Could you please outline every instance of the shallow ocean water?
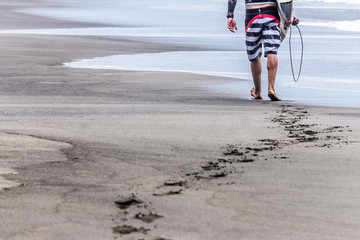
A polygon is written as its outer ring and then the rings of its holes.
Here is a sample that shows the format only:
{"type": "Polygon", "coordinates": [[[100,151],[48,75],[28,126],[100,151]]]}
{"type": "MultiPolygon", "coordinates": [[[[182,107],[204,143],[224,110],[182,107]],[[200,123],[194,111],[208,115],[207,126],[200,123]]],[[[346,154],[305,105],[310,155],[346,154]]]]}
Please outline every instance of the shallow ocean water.
{"type": "MultiPolygon", "coordinates": [[[[146,54],[107,56],[100,58],[78,60],[64,65],[71,67],[110,69],[142,71],[141,70],[190,72],[221,77],[231,77],[247,80],[224,79],[224,84],[206,87],[213,91],[246,94],[252,85],[248,60],[244,48],[244,4],[238,2],[235,15],[239,30],[235,35],[226,30],[226,16],[227,0],[185,0],[177,1],[155,0],[142,1],[122,0],[121,2],[114,0],[99,1],[71,0],[62,1],[46,0],[55,3],[58,7],[35,9],[21,9],[17,11],[66,20],[72,20],[106,24],[110,27],[73,29],[36,29],[0,31],[6,33],[58,34],[63,35],[93,35],[140,41],[203,47],[213,51],[190,51],[146,54]]],[[[360,69],[359,64],[360,42],[360,3],[356,0],[299,0],[294,2],[295,14],[300,20],[300,26],[304,40],[304,62],[300,80],[296,84],[292,78],[288,38],[283,43],[279,51],[279,68],[276,86],[278,95],[284,99],[307,104],[352,107],[360,107],[360,69]]],[[[299,68],[301,52],[301,44],[298,32],[293,28],[292,49],[295,72],[296,75],[299,68]]],[[[265,64],[267,60],[263,58],[263,89],[267,88],[265,64]]]]}

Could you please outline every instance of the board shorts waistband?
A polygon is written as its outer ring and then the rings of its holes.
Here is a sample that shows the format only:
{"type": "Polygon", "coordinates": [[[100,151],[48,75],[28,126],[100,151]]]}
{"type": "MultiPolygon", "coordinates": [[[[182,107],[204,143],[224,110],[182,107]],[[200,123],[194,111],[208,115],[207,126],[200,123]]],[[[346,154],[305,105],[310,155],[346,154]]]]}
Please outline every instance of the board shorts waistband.
{"type": "Polygon", "coordinates": [[[255,17],[257,17],[260,15],[265,15],[265,16],[269,15],[275,17],[273,18],[280,22],[280,17],[276,6],[269,6],[271,7],[267,7],[256,9],[246,9],[245,26],[247,29],[249,24],[255,17]]]}

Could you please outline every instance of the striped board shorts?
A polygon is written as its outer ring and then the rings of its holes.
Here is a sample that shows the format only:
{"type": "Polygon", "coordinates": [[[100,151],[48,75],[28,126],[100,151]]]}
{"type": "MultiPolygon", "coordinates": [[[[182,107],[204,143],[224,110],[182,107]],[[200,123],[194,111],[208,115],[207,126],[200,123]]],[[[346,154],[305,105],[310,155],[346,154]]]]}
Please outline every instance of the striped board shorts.
{"type": "Polygon", "coordinates": [[[266,57],[270,54],[277,54],[278,49],[280,46],[280,37],[279,18],[276,7],[266,7],[268,8],[252,9],[246,11],[246,17],[245,21],[246,27],[246,48],[249,60],[250,61],[255,61],[259,57],[261,57],[263,48],[264,48],[265,56],[266,57]]]}

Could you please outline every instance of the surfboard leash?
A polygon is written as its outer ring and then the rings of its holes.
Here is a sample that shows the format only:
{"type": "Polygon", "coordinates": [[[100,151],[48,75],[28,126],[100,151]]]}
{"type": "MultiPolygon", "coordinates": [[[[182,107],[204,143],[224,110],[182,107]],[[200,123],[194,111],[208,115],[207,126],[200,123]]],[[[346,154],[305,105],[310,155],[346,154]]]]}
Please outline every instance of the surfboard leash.
{"type": "Polygon", "coordinates": [[[298,82],[301,74],[303,62],[304,46],[302,34],[300,28],[298,27],[299,21],[300,20],[295,18],[293,23],[292,25],[296,27],[298,30],[300,36],[302,49],[301,52],[301,57],[299,69],[298,75],[299,76],[295,77],[294,67],[293,65],[292,50],[291,42],[292,34],[292,27],[290,27],[289,45],[290,59],[291,66],[294,82],[298,82]]]}

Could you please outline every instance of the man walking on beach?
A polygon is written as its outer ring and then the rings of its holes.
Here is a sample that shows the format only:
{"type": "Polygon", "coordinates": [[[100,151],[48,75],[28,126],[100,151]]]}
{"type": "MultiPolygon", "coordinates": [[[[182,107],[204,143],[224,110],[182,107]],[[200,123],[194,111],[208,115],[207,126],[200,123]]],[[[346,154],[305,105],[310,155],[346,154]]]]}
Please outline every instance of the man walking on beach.
{"type": "MultiPolygon", "coordinates": [[[[250,64],[254,84],[254,88],[251,89],[251,95],[256,99],[262,99],[261,90],[261,73],[262,69],[260,60],[262,53],[262,46],[264,46],[265,57],[267,57],[268,83],[268,97],[273,101],[282,101],[275,93],[275,81],[278,64],[277,51],[280,46],[281,41],[280,38],[280,30],[279,26],[280,20],[278,13],[276,0],[245,0],[246,10],[245,26],[246,28],[246,48],[250,64]]],[[[235,6],[236,6],[237,0],[228,0],[227,26],[230,31],[234,33],[237,27],[235,20],[233,19],[235,6]]]]}

